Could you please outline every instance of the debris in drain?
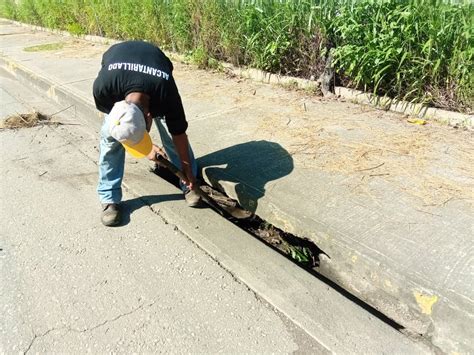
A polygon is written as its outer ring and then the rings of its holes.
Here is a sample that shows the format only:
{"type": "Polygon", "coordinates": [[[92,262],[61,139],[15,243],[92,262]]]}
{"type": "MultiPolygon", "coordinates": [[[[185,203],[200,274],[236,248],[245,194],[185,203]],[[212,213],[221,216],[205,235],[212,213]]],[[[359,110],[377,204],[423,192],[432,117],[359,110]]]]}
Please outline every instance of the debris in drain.
{"type": "Polygon", "coordinates": [[[270,224],[256,215],[252,220],[236,220],[232,222],[238,226],[264,242],[294,261],[304,267],[312,269],[318,267],[320,263],[319,256],[321,254],[326,254],[311,241],[293,235],[282,230],[270,224]]]}
{"type": "Polygon", "coordinates": [[[159,164],[155,164],[154,168],[150,168],[150,172],[151,172],[158,176],[169,183],[179,188],[179,178],[167,169],[158,165],[159,164]]]}
{"type": "MultiPolygon", "coordinates": [[[[198,195],[202,202],[202,205],[206,205],[210,207],[226,218],[246,219],[252,217],[253,213],[245,210],[238,206],[236,202],[224,195],[219,193],[216,191],[209,188],[209,186],[198,184],[200,185],[195,186],[194,192],[198,195]]],[[[186,179],[184,173],[176,166],[171,162],[162,156],[157,155],[158,165],[163,167],[173,173],[177,178],[186,179]]],[[[155,171],[160,169],[155,167],[155,171]]]]}
{"type": "Polygon", "coordinates": [[[201,184],[201,189],[210,197],[216,202],[220,205],[221,205],[229,207],[240,207],[236,201],[230,198],[219,191],[214,189],[210,186],[206,184],[201,184]]]}
{"type": "MultiPolygon", "coordinates": [[[[252,218],[242,219],[228,218],[228,220],[258,239],[275,249],[282,254],[291,259],[303,267],[311,269],[317,268],[320,265],[319,254],[326,254],[312,242],[283,231],[253,214],[252,218]]],[[[241,207],[238,202],[232,199],[223,193],[206,184],[202,184],[201,187],[216,203],[231,206],[241,207]]],[[[179,188],[179,179],[166,169],[156,165],[151,171],[173,185],[179,188]]]]}
{"type": "Polygon", "coordinates": [[[35,111],[27,114],[17,114],[9,116],[2,122],[0,128],[14,129],[23,128],[28,128],[43,124],[53,124],[57,125],[60,122],[51,122],[51,116],[40,113],[40,112],[35,111]]]}

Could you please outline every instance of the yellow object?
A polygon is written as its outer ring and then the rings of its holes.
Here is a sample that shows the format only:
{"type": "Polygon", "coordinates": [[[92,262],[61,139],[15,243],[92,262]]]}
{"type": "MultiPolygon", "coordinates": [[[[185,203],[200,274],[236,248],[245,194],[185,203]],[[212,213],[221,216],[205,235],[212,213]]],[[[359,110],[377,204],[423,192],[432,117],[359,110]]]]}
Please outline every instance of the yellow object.
{"type": "Polygon", "coordinates": [[[130,153],[133,157],[138,158],[142,158],[146,156],[151,152],[152,148],[152,143],[150,135],[146,132],[145,131],[143,139],[138,143],[134,145],[129,144],[127,141],[121,142],[124,147],[128,153],[130,153]]]}
{"type": "Polygon", "coordinates": [[[438,296],[434,295],[433,296],[425,295],[419,292],[414,291],[414,295],[416,300],[423,314],[431,315],[433,306],[438,300],[438,296]]]}
{"type": "Polygon", "coordinates": [[[411,118],[406,121],[413,124],[421,125],[425,125],[427,122],[426,120],[420,119],[411,118]]]}

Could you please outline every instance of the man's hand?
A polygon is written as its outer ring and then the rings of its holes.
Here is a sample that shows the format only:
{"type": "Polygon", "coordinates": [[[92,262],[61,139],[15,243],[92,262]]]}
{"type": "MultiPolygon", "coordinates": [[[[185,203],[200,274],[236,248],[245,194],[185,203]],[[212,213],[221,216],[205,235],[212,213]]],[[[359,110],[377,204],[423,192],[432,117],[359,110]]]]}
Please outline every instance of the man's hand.
{"type": "Polygon", "coordinates": [[[154,144],[152,145],[152,149],[151,151],[147,156],[148,159],[155,162],[157,164],[161,165],[156,156],[158,154],[162,156],[166,159],[168,159],[168,158],[165,151],[161,148],[154,144]]]}
{"type": "Polygon", "coordinates": [[[195,176],[192,174],[192,170],[190,164],[185,162],[182,162],[183,166],[183,171],[187,178],[187,182],[186,180],[182,180],[183,183],[191,190],[196,186],[197,188],[196,180],[195,176]]]}

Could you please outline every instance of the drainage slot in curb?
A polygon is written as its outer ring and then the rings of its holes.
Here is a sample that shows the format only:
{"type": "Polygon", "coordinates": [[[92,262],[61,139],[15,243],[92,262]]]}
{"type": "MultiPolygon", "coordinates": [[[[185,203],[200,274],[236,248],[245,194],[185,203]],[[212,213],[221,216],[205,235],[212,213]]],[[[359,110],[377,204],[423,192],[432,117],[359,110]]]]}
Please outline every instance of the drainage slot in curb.
{"type": "Polygon", "coordinates": [[[230,220],[236,225],[246,231],[253,236],[261,240],[266,244],[270,246],[277,251],[306,269],[310,269],[313,270],[320,265],[319,255],[322,254],[328,255],[313,243],[305,239],[295,236],[280,229],[265,221],[257,216],[255,216],[251,219],[246,219],[240,220],[234,219],[230,220]]]}
{"type": "MultiPolygon", "coordinates": [[[[235,225],[244,230],[270,247],[289,259],[320,280],[362,308],[388,325],[410,337],[417,338],[403,326],[351,293],[335,282],[318,272],[320,264],[320,255],[322,254],[329,258],[331,257],[327,254],[311,241],[286,232],[276,227],[257,216],[255,215],[247,219],[225,218],[235,225]]],[[[166,181],[179,188],[179,179],[166,169],[156,165],[151,171],[166,181]]],[[[233,203],[240,207],[237,201],[230,198],[223,192],[214,189],[207,184],[201,184],[207,192],[214,190],[216,194],[224,197],[228,199],[228,203],[233,203]]],[[[218,203],[223,201],[214,201],[218,203]]]]}
{"type": "MultiPolygon", "coordinates": [[[[304,268],[312,271],[320,265],[319,255],[325,253],[312,242],[285,232],[255,215],[250,218],[244,219],[238,219],[230,217],[225,218],[231,222],[271,247],[304,268]]],[[[212,198],[218,195],[218,199],[212,199],[219,205],[233,205],[240,207],[239,203],[227,196],[224,192],[216,190],[207,184],[203,183],[201,185],[208,195],[212,198]]],[[[158,166],[150,171],[179,188],[179,183],[178,178],[166,169],[158,166]]]]}

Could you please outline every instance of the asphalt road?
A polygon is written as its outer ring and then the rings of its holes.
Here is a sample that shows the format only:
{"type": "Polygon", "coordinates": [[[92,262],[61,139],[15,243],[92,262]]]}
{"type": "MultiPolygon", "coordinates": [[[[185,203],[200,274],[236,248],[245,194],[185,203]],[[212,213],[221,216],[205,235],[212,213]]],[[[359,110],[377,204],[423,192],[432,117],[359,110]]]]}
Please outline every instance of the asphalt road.
{"type": "MultiPolygon", "coordinates": [[[[132,222],[118,228],[104,228],[99,221],[100,210],[95,190],[97,176],[96,155],[97,137],[76,119],[73,108],[52,116],[65,124],[59,126],[43,125],[32,128],[0,131],[1,196],[0,201],[0,298],[1,310],[0,353],[61,352],[75,353],[134,352],[215,353],[219,352],[268,353],[320,353],[326,351],[315,340],[234,277],[175,227],[156,214],[138,197],[126,190],[124,196],[132,222]],[[77,143],[90,147],[89,151],[78,149],[77,143]]],[[[34,107],[50,115],[61,109],[20,84],[6,72],[1,71],[1,117],[28,112],[34,107]]],[[[182,197],[177,193],[167,197],[176,200],[182,197]]]]}

